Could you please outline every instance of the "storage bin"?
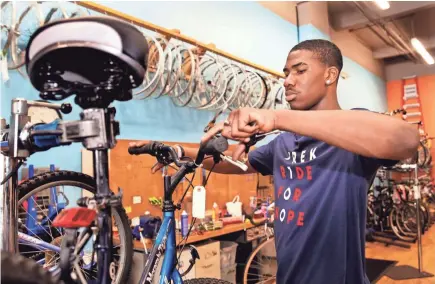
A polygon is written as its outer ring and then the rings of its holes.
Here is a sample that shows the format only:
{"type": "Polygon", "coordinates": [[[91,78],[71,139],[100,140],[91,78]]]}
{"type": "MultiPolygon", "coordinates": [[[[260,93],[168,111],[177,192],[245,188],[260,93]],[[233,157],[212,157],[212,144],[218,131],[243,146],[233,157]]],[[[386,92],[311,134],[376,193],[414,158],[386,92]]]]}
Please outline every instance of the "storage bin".
{"type": "Polygon", "coordinates": [[[220,257],[221,269],[231,267],[235,264],[236,254],[238,244],[234,242],[224,241],[220,241],[220,257]]]}
{"type": "Polygon", "coordinates": [[[225,268],[221,268],[221,279],[227,281],[231,283],[236,284],[236,270],[237,264],[232,264],[234,265],[225,268]]]}
{"type": "Polygon", "coordinates": [[[214,278],[219,279],[221,278],[220,255],[220,247],[219,242],[215,241],[216,242],[212,242],[196,246],[198,253],[201,258],[196,261],[195,270],[195,278],[214,278]]]}

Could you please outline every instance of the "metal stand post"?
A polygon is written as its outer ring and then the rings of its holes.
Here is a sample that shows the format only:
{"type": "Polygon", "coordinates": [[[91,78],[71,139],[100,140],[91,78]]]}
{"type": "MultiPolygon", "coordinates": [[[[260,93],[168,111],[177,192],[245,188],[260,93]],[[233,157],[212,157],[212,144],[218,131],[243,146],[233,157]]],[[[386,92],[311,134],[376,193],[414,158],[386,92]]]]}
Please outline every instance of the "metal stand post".
{"type": "Polygon", "coordinates": [[[402,165],[401,167],[405,169],[414,169],[415,178],[415,182],[413,190],[414,192],[414,197],[416,201],[416,216],[417,226],[418,248],[418,269],[408,265],[395,266],[389,269],[385,275],[394,280],[398,280],[413,279],[431,277],[435,275],[423,271],[422,256],[422,250],[421,235],[422,227],[421,229],[420,210],[420,203],[421,199],[420,192],[420,187],[418,183],[418,165],[416,164],[414,165],[402,165]]]}
{"type": "MultiPolygon", "coordinates": [[[[17,180],[17,176],[13,175],[3,186],[1,195],[2,197],[2,240],[2,245],[1,249],[9,252],[14,253],[18,251],[17,235],[18,216],[17,205],[18,199],[16,190],[17,180]]],[[[17,163],[16,159],[4,157],[5,163],[4,168],[8,173],[15,167],[17,163]]]]}

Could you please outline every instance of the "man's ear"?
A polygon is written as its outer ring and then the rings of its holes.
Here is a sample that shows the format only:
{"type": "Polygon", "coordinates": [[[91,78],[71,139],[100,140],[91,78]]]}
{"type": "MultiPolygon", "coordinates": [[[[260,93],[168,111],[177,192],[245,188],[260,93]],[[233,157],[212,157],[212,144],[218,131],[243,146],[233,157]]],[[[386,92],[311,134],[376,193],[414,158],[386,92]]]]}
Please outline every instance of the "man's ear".
{"type": "Polygon", "coordinates": [[[335,83],[338,79],[339,75],[339,71],[336,67],[332,66],[333,67],[328,67],[325,72],[325,84],[327,85],[331,85],[335,83]]]}

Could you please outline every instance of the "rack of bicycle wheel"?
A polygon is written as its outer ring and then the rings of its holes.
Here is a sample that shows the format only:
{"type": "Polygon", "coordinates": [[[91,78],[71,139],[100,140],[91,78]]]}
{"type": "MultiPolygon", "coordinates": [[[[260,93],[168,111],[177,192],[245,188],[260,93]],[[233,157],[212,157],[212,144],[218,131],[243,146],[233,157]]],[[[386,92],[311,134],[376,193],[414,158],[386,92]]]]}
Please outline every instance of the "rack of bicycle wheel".
{"type": "Polygon", "coordinates": [[[241,107],[248,107],[268,109],[288,108],[288,104],[285,99],[285,94],[282,79],[284,75],[233,55],[217,48],[212,44],[205,44],[183,34],[176,30],[170,30],[131,16],[110,8],[91,2],[25,2],[5,1],[1,3],[2,13],[2,39],[2,56],[7,62],[6,70],[17,70],[22,76],[27,77],[25,69],[25,48],[32,33],[40,26],[56,20],[74,17],[83,17],[91,15],[104,15],[117,18],[130,23],[138,28],[143,34],[149,45],[148,69],[141,86],[133,90],[133,98],[139,100],[169,96],[176,106],[185,106],[203,110],[218,111],[229,110],[241,107]]]}

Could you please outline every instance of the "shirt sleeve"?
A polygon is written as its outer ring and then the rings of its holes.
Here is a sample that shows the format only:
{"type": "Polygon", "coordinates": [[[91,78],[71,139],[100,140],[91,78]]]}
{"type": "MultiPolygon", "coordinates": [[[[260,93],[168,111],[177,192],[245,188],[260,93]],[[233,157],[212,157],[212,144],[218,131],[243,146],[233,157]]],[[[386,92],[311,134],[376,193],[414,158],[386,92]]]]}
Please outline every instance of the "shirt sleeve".
{"type": "MultiPolygon", "coordinates": [[[[382,166],[387,167],[391,167],[398,163],[399,161],[400,160],[395,160],[383,159],[367,157],[360,155],[359,157],[362,163],[364,168],[367,168],[376,170],[380,167],[382,166]]],[[[352,108],[352,110],[357,110],[370,111],[370,110],[363,108],[352,108]]]]}
{"type": "Polygon", "coordinates": [[[259,147],[248,153],[248,159],[250,164],[256,171],[260,173],[264,176],[269,175],[273,175],[273,167],[274,155],[273,157],[275,142],[278,137],[267,144],[259,147]]]}
{"type": "Polygon", "coordinates": [[[380,167],[391,167],[395,165],[399,162],[399,160],[395,160],[383,159],[373,158],[362,156],[360,155],[359,157],[362,162],[363,166],[363,168],[367,168],[376,170],[380,167]]]}

